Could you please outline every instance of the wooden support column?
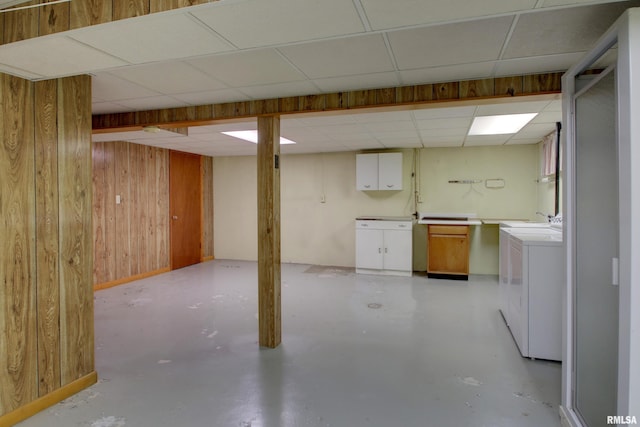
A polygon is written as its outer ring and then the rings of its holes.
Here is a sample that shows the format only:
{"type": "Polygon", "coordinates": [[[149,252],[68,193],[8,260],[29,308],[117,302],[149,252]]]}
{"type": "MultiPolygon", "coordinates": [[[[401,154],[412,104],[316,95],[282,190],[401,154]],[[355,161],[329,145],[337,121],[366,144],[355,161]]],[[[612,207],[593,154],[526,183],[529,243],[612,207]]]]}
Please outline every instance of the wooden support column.
{"type": "Polygon", "coordinates": [[[275,349],[281,343],[281,286],[280,231],[280,175],[279,164],[280,146],[279,142],[280,134],[280,116],[259,116],[258,122],[257,172],[258,240],[258,281],[259,303],[259,345],[275,349]]]}

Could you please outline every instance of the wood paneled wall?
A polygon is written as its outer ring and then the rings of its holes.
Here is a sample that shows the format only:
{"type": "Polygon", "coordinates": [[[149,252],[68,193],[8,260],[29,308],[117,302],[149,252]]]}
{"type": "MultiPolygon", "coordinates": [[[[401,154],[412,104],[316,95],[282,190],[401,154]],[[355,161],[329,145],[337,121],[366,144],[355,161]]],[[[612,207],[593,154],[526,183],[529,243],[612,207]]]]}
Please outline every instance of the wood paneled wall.
{"type": "MultiPolygon", "coordinates": [[[[169,150],[126,142],[97,142],[93,144],[93,245],[94,255],[93,282],[96,288],[104,288],[142,277],[166,271],[170,268],[169,175],[169,150]],[[120,196],[120,203],[116,203],[116,196],[120,196]]],[[[203,157],[203,218],[202,259],[213,259],[213,158],[203,157]]]]}
{"type": "Polygon", "coordinates": [[[91,81],[88,75],[33,83],[16,77],[0,74],[0,251],[0,425],[18,409],[59,390],[81,378],[95,378],[94,361],[91,225],[91,81]]]}
{"type": "MultiPolygon", "coordinates": [[[[31,38],[114,21],[206,3],[217,0],[75,0],[70,2],[11,12],[7,12],[0,15],[0,44],[8,43],[31,38]]],[[[44,3],[49,0],[36,0],[18,5],[21,6],[44,3]]]]}
{"type": "Polygon", "coordinates": [[[93,207],[94,229],[94,259],[93,280],[95,285],[104,284],[128,278],[168,269],[169,265],[169,180],[169,150],[125,142],[98,142],[93,144],[93,169],[94,200],[93,207]],[[115,203],[118,195],[121,203],[115,203]]]}
{"type": "Polygon", "coordinates": [[[213,222],[214,214],[213,210],[214,206],[213,195],[213,157],[204,156],[202,163],[203,177],[202,181],[203,195],[203,221],[202,228],[203,232],[202,247],[202,256],[203,260],[209,260],[214,258],[214,227],[213,222]]]}

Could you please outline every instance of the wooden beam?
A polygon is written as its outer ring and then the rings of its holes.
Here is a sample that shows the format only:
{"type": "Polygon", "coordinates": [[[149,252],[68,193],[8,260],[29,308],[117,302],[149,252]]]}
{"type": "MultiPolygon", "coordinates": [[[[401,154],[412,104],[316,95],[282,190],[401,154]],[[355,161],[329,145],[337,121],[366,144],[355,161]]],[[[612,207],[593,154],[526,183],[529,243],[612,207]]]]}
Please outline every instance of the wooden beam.
{"type": "Polygon", "coordinates": [[[275,349],[281,343],[281,297],[280,242],[280,177],[279,162],[280,146],[279,142],[280,132],[280,120],[278,116],[264,116],[258,118],[257,174],[258,180],[258,279],[259,305],[259,345],[275,349]]]}
{"type": "Polygon", "coordinates": [[[93,133],[104,133],[139,130],[146,126],[160,126],[164,128],[184,128],[188,126],[204,125],[225,121],[237,121],[263,115],[274,115],[327,112],[340,113],[352,113],[357,110],[380,108],[400,110],[445,106],[451,106],[453,102],[489,103],[499,101],[522,101],[527,97],[551,96],[561,93],[560,80],[562,73],[545,73],[533,75],[450,82],[354,91],[259,100],[134,112],[93,115],[93,133]]]}

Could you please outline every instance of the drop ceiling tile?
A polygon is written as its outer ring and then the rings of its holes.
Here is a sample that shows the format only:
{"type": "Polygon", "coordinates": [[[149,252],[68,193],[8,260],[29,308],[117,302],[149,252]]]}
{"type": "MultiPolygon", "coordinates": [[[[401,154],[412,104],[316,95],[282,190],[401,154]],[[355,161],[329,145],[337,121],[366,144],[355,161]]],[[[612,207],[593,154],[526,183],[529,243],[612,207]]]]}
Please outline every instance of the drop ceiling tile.
{"type": "Polygon", "coordinates": [[[538,12],[522,15],[517,23],[504,54],[504,58],[516,58],[587,51],[621,14],[629,5],[625,3],[611,3],[538,12]]]}
{"type": "Polygon", "coordinates": [[[347,38],[320,41],[284,47],[279,49],[291,62],[307,76],[313,79],[393,71],[394,67],[384,42],[383,37],[379,34],[374,34],[347,38]]]}
{"type": "MultiPolygon", "coordinates": [[[[44,77],[43,75],[12,67],[6,64],[0,64],[0,72],[1,72],[19,77],[30,80],[40,79],[44,77]]],[[[2,48],[0,46],[0,53],[2,48]]]]}
{"type": "Polygon", "coordinates": [[[566,71],[583,56],[583,52],[571,53],[551,55],[539,56],[498,61],[495,68],[495,76],[501,76],[520,75],[536,73],[566,71]]]}
{"type": "Polygon", "coordinates": [[[346,144],[345,143],[345,147],[355,150],[370,149],[377,149],[386,148],[384,145],[377,141],[373,139],[365,141],[358,142],[354,142],[346,144]]]}
{"type": "Polygon", "coordinates": [[[210,30],[185,14],[175,13],[155,13],[150,15],[115,22],[104,25],[92,26],[73,31],[70,36],[79,41],[102,51],[123,59],[133,64],[140,64],[148,62],[190,57],[229,51],[234,48],[210,30]]]}
{"type": "Polygon", "coordinates": [[[363,127],[368,131],[372,133],[385,132],[411,132],[415,134],[416,130],[414,123],[411,121],[399,121],[397,122],[391,122],[369,123],[363,123],[363,127]]]}
{"type": "Polygon", "coordinates": [[[483,62],[479,63],[463,64],[448,66],[442,66],[427,68],[422,68],[413,70],[401,71],[399,73],[403,85],[427,84],[431,83],[466,80],[487,78],[493,76],[495,62],[483,62]]]}
{"type": "Polygon", "coordinates": [[[546,124],[552,123],[554,124],[559,121],[562,121],[562,112],[545,112],[538,113],[538,114],[530,123],[534,124],[543,123],[548,123],[546,124]]]}
{"type": "Polygon", "coordinates": [[[536,144],[542,141],[540,138],[530,138],[518,139],[512,138],[505,144],[508,145],[517,145],[536,144]]]}
{"type": "Polygon", "coordinates": [[[464,147],[471,146],[475,146],[498,145],[502,145],[506,143],[513,135],[482,135],[480,136],[467,136],[464,143],[464,147]]]}
{"type": "Polygon", "coordinates": [[[419,140],[417,141],[412,141],[406,140],[408,141],[399,141],[395,144],[392,144],[384,145],[388,148],[392,148],[390,149],[397,148],[424,148],[423,144],[419,140]]]}
{"type": "Polygon", "coordinates": [[[348,91],[392,87],[399,86],[399,82],[395,73],[390,72],[388,73],[364,74],[355,76],[338,77],[312,80],[323,92],[333,92],[348,91]]]}
{"type": "Polygon", "coordinates": [[[202,91],[184,93],[172,94],[173,97],[191,105],[202,105],[223,103],[245,101],[249,100],[251,98],[236,89],[222,89],[218,90],[202,91]]]}
{"type": "Polygon", "coordinates": [[[369,123],[386,123],[405,122],[413,120],[412,116],[411,111],[407,110],[408,111],[390,111],[370,113],[359,113],[355,112],[352,116],[355,122],[358,123],[368,124],[369,123]]]}
{"type": "Polygon", "coordinates": [[[48,37],[36,38],[0,46],[0,64],[6,63],[10,66],[32,74],[42,75],[49,78],[82,74],[92,71],[126,65],[126,62],[64,36],[57,35],[48,37]]]}
{"type": "Polygon", "coordinates": [[[131,108],[116,103],[110,102],[92,102],[92,114],[107,114],[114,113],[129,112],[131,108]]]}
{"type": "Polygon", "coordinates": [[[324,133],[327,135],[339,135],[354,134],[358,134],[369,133],[361,124],[337,124],[332,126],[331,126],[324,129],[324,133]]]}
{"type": "Polygon", "coordinates": [[[539,138],[541,139],[555,129],[555,123],[543,123],[541,124],[529,124],[526,126],[517,134],[518,138],[524,139],[525,138],[539,138]]]}
{"type": "Polygon", "coordinates": [[[586,3],[594,3],[594,1],[592,0],[544,0],[542,6],[543,8],[560,6],[573,5],[580,5],[586,3]]]}
{"type": "Polygon", "coordinates": [[[266,99],[275,98],[296,96],[311,95],[320,93],[319,89],[311,83],[307,81],[297,81],[295,82],[291,82],[275,84],[246,87],[239,88],[238,90],[253,99],[266,99]]]}
{"type": "Polygon", "coordinates": [[[169,108],[185,107],[189,105],[170,96],[153,96],[155,97],[139,98],[119,101],[119,104],[129,108],[129,111],[139,111],[169,108]]]}
{"type": "Polygon", "coordinates": [[[419,130],[420,136],[424,139],[422,140],[428,139],[446,137],[453,137],[464,138],[467,133],[467,129],[458,128],[458,129],[446,128],[440,129],[429,129],[419,130]]]}
{"type": "Polygon", "coordinates": [[[462,147],[464,139],[459,137],[440,137],[438,138],[429,138],[427,139],[423,138],[423,143],[424,147],[430,148],[443,147],[462,147]]]}
{"type": "Polygon", "coordinates": [[[301,128],[303,128],[306,126],[304,122],[300,119],[299,120],[300,115],[295,115],[296,119],[289,116],[282,116],[281,118],[280,127],[281,125],[281,130],[293,130],[301,128]]]}
{"type": "Polygon", "coordinates": [[[213,90],[226,89],[225,85],[184,62],[164,62],[162,63],[122,68],[110,71],[110,74],[132,82],[138,85],[160,93],[167,94],[192,93],[199,91],[209,91],[213,90]]]}
{"type": "Polygon", "coordinates": [[[549,101],[534,101],[532,102],[512,102],[497,104],[480,105],[477,107],[476,116],[503,115],[510,114],[533,113],[537,113],[543,109],[548,105],[549,101]]]}
{"type": "Polygon", "coordinates": [[[382,0],[361,0],[368,19],[374,29],[386,29],[430,23],[467,19],[530,9],[534,8],[537,2],[536,0],[487,0],[483,1],[451,0],[420,1],[416,0],[398,0],[394,1],[382,0]]]}
{"type": "Polygon", "coordinates": [[[205,73],[233,87],[238,87],[297,81],[305,79],[303,75],[293,67],[273,49],[263,49],[231,54],[212,56],[189,60],[188,63],[205,73]]]}
{"type": "Polygon", "coordinates": [[[25,0],[0,0],[0,9],[3,9],[8,8],[12,6],[18,5],[22,3],[25,3],[25,0]]]}
{"type": "Polygon", "coordinates": [[[341,0],[273,0],[265,1],[217,2],[209,7],[196,9],[191,12],[196,17],[239,48],[248,48],[282,44],[364,32],[364,27],[352,2],[341,0]]]}
{"type": "Polygon", "coordinates": [[[503,45],[509,31],[513,18],[508,16],[502,17],[413,29],[395,31],[388,33],[389,41],[399,69],[404,70],[440,66],[492,61],[498,59],[503,45]]]}
{"type": "Polygon", "coordinates": [[[364,138],[362,139],[356,139],[352,141],[346,141],[340,144],[346,147],[357,148],[377,147],[380,146],[380,142],[374,138],[364,138]]]}
{"type": "Polygon", "coordinates": [[[559,99],[558,100],[554,100],[550,102],[549,103],[543,110],[545,112],[558,112],[562,113],[562,101],[563,100],[559,99]]]}
{"type": "Polygon", "coordinates": [[[350,124],[356,124],[355,115],[345,114],[324,114],[326,115],[310,116],[299,116],[299,122],[305,126],[328,126],[350,124]]]}
{"type": "Polygon", "coordinates": [[[417,128],[421,130],[438,129],[448,128],[453,129],[460,129],[466,132],[471,124],[471,117],[465,118],[445,118],[425,120],[420,120],[416,122],[417,128]]]}
{"type": "Polygon", "coordinates": [[[122,99],[128,99],[142,97],[147,97],[159,95],[159,93],[148,89],[127,80],[124,80],[107,72],[101,72],[94,75],[92,79],[92,96],[94,100],[98,98],[103,101],[116,101],[122,99]]]}
{"type": "Polygon", "coordinates": [[[381,141],[387,142],[392,140],[403,139],[412,139],[420,142],[420,138],[418,132],[414,130],[409,131],[399,131],[377,132],[370,134],[377,139],[381,141]]]}
{"type": "Polygon", "coordinates": [[[287,130],[281,129],[281,135],[286,138],[302,143],[317,143],[327,141],[328,137],[324,135],[319,135],[311,132],[296,130],[287,130]]]}
{"type": "Polygon", "coordinates": [[[444,119],[451,118],[472,118],[477,107],[473,106],[466,106],[464,107],[454,107],[432,108],[428,108],[417,110],[413,110],[412,112],[416,120],[444,119]]]}

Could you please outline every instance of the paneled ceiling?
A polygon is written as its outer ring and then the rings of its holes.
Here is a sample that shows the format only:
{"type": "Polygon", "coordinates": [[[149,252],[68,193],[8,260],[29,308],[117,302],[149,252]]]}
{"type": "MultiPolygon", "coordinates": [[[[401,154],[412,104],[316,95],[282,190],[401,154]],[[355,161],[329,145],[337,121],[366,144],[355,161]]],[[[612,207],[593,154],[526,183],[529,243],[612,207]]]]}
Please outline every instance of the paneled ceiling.
{"type": "MultiPolygon", "coordinates": [[[[626,8],[640,6],[640,1],[530,0],[322,0],[225,0],[109,23],[0,46],[0,71],[35,80],[85,73],[93,74],[93,114],[144,110],[449,81],[562,71],[576,61],[626,8]]],[[[315,152],[407,147],[463,146],[534,143],[553,130],[561,117],[558,98],[517,103],[320,117],[283,117],[281,134],[299,144],[283,147],[283,152],[315,152]],[[473,116],[511,112],[538,112],[536,119],[518,134],[501,137],[466,137],[473,116]]],[[[189,128],[189,137],[168,132],[95,135],[96,140],[121,139],[212,155],[254,154],[255,146],[218,133],[222,130],[256,127],[253,122],[189,128]]],[[[2,7],[15,1],[0,0],[2,7]]]]}

